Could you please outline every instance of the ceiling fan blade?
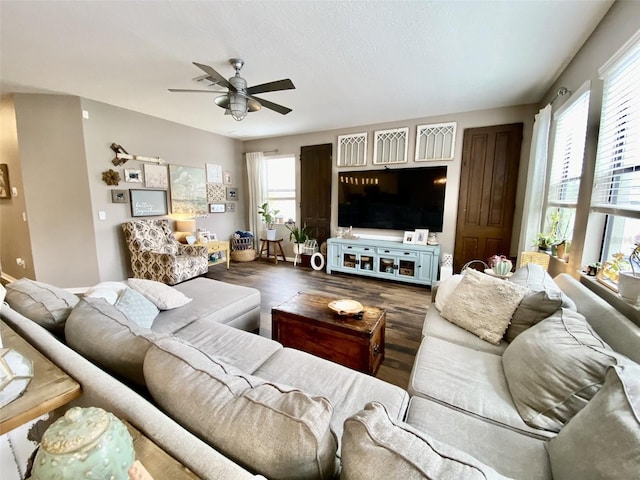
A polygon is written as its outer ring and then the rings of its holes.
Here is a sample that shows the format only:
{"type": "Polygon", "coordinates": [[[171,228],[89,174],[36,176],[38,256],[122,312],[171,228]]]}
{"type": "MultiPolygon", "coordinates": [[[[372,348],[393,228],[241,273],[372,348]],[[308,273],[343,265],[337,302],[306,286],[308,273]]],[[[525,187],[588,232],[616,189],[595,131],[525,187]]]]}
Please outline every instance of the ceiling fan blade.
{"type": "Polygon", "coordinates": [[[282,114],[285,115],[291,112],[291,109],[283,106],[263,99],[258,97],[252,96],[248,96],[258,101],[262,106],[282,114]]]}
{"type": "Polygon", "coordinates": [[[212,81],[216,82],[220,85],[233,91],[236,91],[235,87],[228,82],[225,78],[209,66],[195,62],[193,64],[208,74],[212,81]]]}
{"type": "Polygon", "coordinates": [[[228,91],[216,90],[218,91],[210,90],[206,90],[184,89],[180,89],[170,88],[168,89],[170,92],[195,93],[207,93],[226,94],[227,92],[228,91]]]}
{"type": "Polygon", "coordinates": [[[268,92],[286,90],[291,89],[295,89],[294,85],[290,79],[282,79],[284,80],[275,81],[254,86],[247,88],[247,93],[250,95],[268,92]]]}

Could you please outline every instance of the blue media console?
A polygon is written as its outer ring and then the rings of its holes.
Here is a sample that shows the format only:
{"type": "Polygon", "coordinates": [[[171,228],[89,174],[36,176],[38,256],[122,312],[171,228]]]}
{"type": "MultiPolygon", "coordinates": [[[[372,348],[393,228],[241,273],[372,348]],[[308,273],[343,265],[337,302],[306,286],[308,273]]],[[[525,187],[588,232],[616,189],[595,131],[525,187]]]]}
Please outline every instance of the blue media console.
{"type": "Polygon", "coordinates": [[[356,239],[330,238],[327,242],[327,274],[335,271],[423,285],[432,285],[437,281],[440,250],[440,246],[405,244],[399,241],[356,239]]]}

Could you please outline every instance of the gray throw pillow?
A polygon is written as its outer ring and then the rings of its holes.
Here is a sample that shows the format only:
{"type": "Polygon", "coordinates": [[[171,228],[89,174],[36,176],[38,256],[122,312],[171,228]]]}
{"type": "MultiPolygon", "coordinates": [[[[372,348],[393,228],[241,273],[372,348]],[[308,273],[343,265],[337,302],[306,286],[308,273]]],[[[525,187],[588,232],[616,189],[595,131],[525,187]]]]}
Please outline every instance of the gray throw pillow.
{"type": "Polygon", "coordinates": [[[522,333],[507,347],[502,357],[503,369],[514,403],[523,420],[532,427],[557,432],[579,411],[583,408],[601,387],[608,367],[632,361],[614,351],[595,333],[583,316],[576,312],[562,308],[558,312],[522,333]]]}
{"type": "Polygon", "coordinates": [[[157,334],[146,328],[141,327],[128,319],[125,314],[103,298],[86,297],[81,299],[69,316],[65,328],[65,337],[69,346],[103,368],[137,384],[144,385],[143,364],[146,353],[154,340],[166,336],[161,334],[157,334]]]}
{"type": "Polygon", "coordinates": [[[66,321],[73,308],[78,303],[79,298],[68,291],[58,287],[26,278],[23,278],[7,284],[6,301],[14,310],[52,332],[59,334],[63,333],[66,321]]]}
{"type": "Polygon", "coordinates": [[[341,480],[384,479],[420,480],[424,479],[435,480],[463,479],[468,480],[497,480],[506,478],[470,455],[446,444],[437,441],[407,424],[397,423],[391,420],[382,404],[372,401],[362,410],[345,421],[341,453],[342,463],[341,480]]]}
{"type": "Polygon", "coordinates": [[[509,281],[526,288],[528,291],[515,311],[505,335],[505,340],[511,342],[522,332],[543,320],[562,307],[576,310],[575,304],[560,290],[551,277],[542,266],[534,264],[527,264],[514,272],[509,281]]]}
{"type": "Polygon", "coordinates": [[[442,317],[464,329],[495,345],[499,345],[514,312],[526,292],[526,289],[510,282],[493,277],[469,268],[465,272],[460,282],[444,305],[441,313],[442,317]]]}
{"type": "Polygon", "coordinates": [[[607,372],[604,385],[583,410],[578,413],[560,432],[557,437],[549,441],[548,448],[554,480],[599,480],[604,478],[617,479],[631,479],[640,477],[640,366],[636,364],[610,368],[607,372]]]}
{"type": "Polygon", "coordinates": [[[173,338],[168,338],[158,342],[148,350],[144,363],[144,373],[148,389],[157,403],[175,419],[211,445],[236,461],[269,478],[334,478],[337,468],[336,456],[337,440],[330,428],[333,409],[329,401],[321,397],[313,397],[297,389],[269,382],[247,374],[217,359],[210,357],[192,345],[173,338]]]}

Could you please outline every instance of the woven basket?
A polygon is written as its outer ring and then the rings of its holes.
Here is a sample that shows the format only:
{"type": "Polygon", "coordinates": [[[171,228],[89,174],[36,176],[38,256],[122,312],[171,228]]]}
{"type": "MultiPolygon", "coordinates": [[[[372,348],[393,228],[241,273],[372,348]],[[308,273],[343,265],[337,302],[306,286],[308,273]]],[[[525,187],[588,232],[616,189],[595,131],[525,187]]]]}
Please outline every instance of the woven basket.
{"type": "Polygon", "coordinates": [[[545,270],[549,268],[548,267],[550,262],[550,256],[548,253],[540,252],[521,252],[520,267],[530,263],[542,266],[545,270]]]}
{"type": "Polygon", "coordinates": [[[248,262],[256,260],[256,250],[253,248],[248,248],[248,249],[233,251],[230,254],[230,258],[235,261],[240,262],[248,262]]]}

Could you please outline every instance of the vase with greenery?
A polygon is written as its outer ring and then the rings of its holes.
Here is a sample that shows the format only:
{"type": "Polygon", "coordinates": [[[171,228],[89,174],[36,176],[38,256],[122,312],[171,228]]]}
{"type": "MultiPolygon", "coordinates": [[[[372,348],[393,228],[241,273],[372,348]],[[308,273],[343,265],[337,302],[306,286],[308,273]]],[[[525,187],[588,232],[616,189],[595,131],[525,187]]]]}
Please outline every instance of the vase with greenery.
{"type": "Polygon", "coordinates": [[[289,240],[293,242],[294,254],[301,254],[304,245],[306,240],[310,239],[310,230],[306,223],[299,227],[294,224],[287,224],[286,227],[290,231],[289,240]]]}
{"type": "Polygon", "coordinates": [[[258,214],[262,217],[262,221],[266,224],[267,228],[267,240],[275,240],[276,234],[275,229],[273,229],[273,224],[275,220],[276,216],[279,212],[279,210],[270,207],[268,201],[258,207],[258,214]]]}

